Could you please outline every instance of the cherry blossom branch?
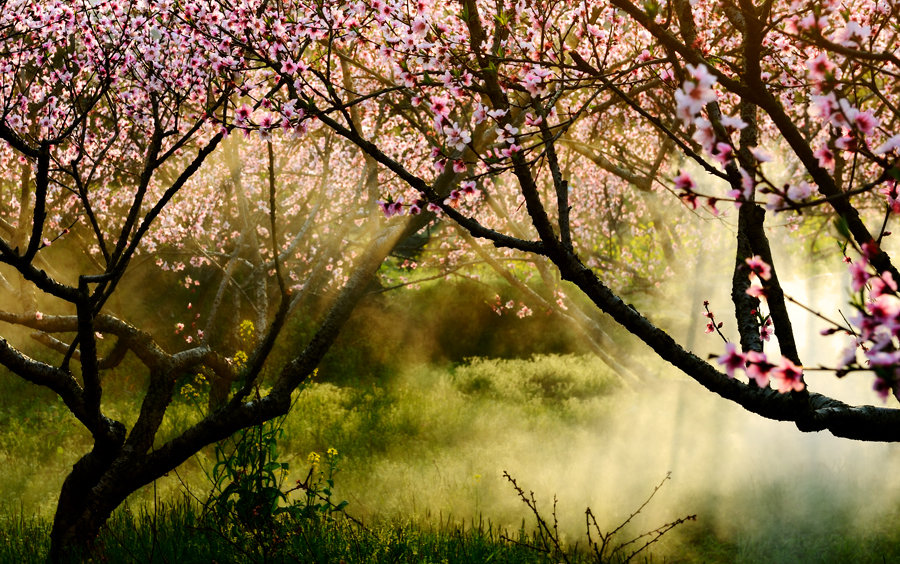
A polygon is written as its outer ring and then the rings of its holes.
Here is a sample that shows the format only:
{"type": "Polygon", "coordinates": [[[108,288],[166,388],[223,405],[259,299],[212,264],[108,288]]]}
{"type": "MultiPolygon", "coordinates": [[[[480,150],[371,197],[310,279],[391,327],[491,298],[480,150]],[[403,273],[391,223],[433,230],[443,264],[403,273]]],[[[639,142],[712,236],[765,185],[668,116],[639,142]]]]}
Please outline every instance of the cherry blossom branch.
{"type": "Polygon", "coordinates": [[[799,36],[784,32],[786,36],[809,41],[811,43],[820,47],[856,60],[864,60],[884,62],[890,62],[900,69],[900,59],[890,51],[885,51],[879,53],[852,48],[832,41],[822,35],[820,30],[813,28],[812,35],[807,35],[799,36]]]}
{"type": "Polygon", "coordinates": [[[452,207],[443,203],[443,199],[425,181],[411,173],[399,163],[385,154],[373,143],[365,139],[357,132],[353,132],[328,116],[317,111],[314,113],[320,120],[339,134],[354,143],[378,162],[390,170],[411,187],[428,196],[429,201],[441,208],[442,212],[452,219],[465,227],[476,236],[490,240],[496,245],[539,254],[545,254],[544,246],[541,242],[523,240],[503,234],[481,225],[477,220],[463,215],[452,207]]]}
{"type": "Polygon", "coordinates": [[[709,308],[709,301],[704,299],[703,305],[706,312],[704,315],[709,320],[707,323],[707,333],[715,331],[723,341],[723,342],[728,343],[729,341],[722,332],[721,329],[723,322],[716,323],[716,321],[713,312],[709,308]]]}
{"type": "Polygon", "coordinates": [[[673,141],[684,154],[696,162],[708,173],[716,177],[727,180],[727,176],[709,163],[691,148],[677,135],[658,118],[649,113],[614,84],[603,76],[602,72],[594,68],[576,52],[572,52],[571,56],[577,64],[579,69],[600,79],[603,84],[612,91],[628,105],[673,141]]]}
{"type": "MultiPolygon", "coordinates": [[[[692,63],[705,65],[723,87],[746,101],[751,101],[765,111],[788,144],[803,164],[823,194],[828,197],[835,197],[831,202],[832,206],[846,221],[849,229],[859,245],[872,241],[873,237],[860,219],[858,211],[850,204],[849,199],[838,187],[831,176],[822,168],[808,143],[797,127],[785,112],[781,104],[764,85],[758,70],[758,61],[748,68],[743,77],[747,82],[745,85],[729,77],[708,62],[694,49],[681,42],[670,32],[660,27],[645,13],[628,0],[611,0],[613,5],[625,11],[665,46],[673,50],[692,63]]],[[[900,275],[892,264],[887,254],[880,249],[873,258],[873,262],[880,271],[889,270],[896,278],[900,279],[900,275]]]]}
{"type": "Polygon", "coordinates": [[[702,359],[684,349],[670,336],[641,315],[633,306],[629,306],[598,280],[594,274],[573,256],[557,263],[564,278],[576,284],[599,307],[629,331],[646,343],[661,357],[674,365],[709,390],[740,405],[745,409],[769,419],[794,422],[799,430],[809,432],[826,430],[839,437],[868,441],[900,442],[900,410],[867,406],[852,406],[820,394],[810,392],[808,401],[798,402],[789,394],[783,394],[769,388],[756,388],[727,377],[702,359]]]}

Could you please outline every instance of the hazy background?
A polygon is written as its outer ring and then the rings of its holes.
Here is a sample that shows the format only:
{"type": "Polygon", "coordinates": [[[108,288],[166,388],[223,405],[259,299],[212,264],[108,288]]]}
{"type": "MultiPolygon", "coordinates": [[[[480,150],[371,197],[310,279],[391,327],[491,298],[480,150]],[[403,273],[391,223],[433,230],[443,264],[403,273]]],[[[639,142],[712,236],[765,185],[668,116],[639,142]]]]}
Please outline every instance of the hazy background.
{"type": "MultiPolygon", "coordinates": [[[[719,398],[655,358],[651,350],[610,326],[618,344],[643,366],[648,382],[627,388],[596,358],[586,354],[571,329],[549,324],[539,314],[522,320],[511,314],[499,317],[489,308],[497,289],[482,282],[442,281],[415,290],[377,295],[362,306],[314,381],[301,392],[287,421],[280,452],[293,468],[285,483],[305,477],[307,453],[334,447],[341,455],[334,496],[351,501],[347,511],[365,520],[396,519],[425,523],[485,521],[499,527],[532,526],[531,516],[501,475],[508,470],[526,491],[533,490],[547,518],[555,495],[560,526],[569,542],[583,541],[585,507],[590,507],[608,531],[626,519],[670,471],[671,478],[636,520],[634,530],[647,530],[692,513],[698,516],[655,545],[653,555],[670,560],[771,562],[876,561],[898,550],[894,529],[900,485],[892,478],[898,457],[895,445],[860,443],[799,431],[791,424],[767,421],[719,398]]],[[[11,470],[0,475],[0,494],[7,512],[50,515],[65,473],[88,445],[88,439],[62,407],[46,393],[4,374],[0,402],[0,464],[11,470]]],[[[721,338],[704,333],[703,300],[708,299],[728,338],[737,339],[728,289],[732,259],[726,222],[724,235],[710,236],[702,251],[655,295],[631,296],[641,310],[703,357],[722,352],[721,338]]],[[[845,268],[832,254],[830,262],[804,266],[793,255],[802,250],[776,238],[774,246],[786,292],[827,315],[848,314],[845,268]]],[[[131,504],[174,498],[186,489],[201,499],[210,491],[201,468],[212,468],[212,449],[207,449],[177,472],[136,494],[131,504]]],[[[847,341],[840,336],[819,337],[823,323],[800,311],[793,317],[801,358],[808,364],[830,366],[847,341]]],[[[857,374],[840,381],[826,371],[807,374],[811,388],[855,403],[880,403],[867,376],[857,374]]],[[[135,363],[107,382],[110,414],[132,421],[130,398],[143,387],[135,363]]],[[[169,433],[198,416],[198,405],[179,396],[165,423],[169,433]]],[[[295,346],[287,339],[274,354],[275,364],[295,346]]],[[[304,335],[302,319],[285,331],[290,338],[304,335]]]]}

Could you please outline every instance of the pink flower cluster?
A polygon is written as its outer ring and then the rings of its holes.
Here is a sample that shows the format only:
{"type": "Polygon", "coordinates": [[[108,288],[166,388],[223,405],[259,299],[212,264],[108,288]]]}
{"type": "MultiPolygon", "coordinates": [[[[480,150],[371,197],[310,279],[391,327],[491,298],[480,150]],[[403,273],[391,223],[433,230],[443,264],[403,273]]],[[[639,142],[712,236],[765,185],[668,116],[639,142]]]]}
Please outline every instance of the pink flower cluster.
{"type": "Polygon", "coordinates": [[[749,379],[754,381],[761,388],[768,387],[770,382],[774,383],[775,389],[782,393],[794,391],[801,391],[805,389],[802,368],[783,356],[776,365],[769,361],[764,352],[750,351],[746,353],[738,352],[734,343],[728,342],[726,346],[725,353],[717,358],[717,362],[724,367],[729,378],[734,378],[736,369],[744,370],[749,379]]]}
{"type": "MultiPolygon", "coordinates": [[[[724,366],[728,378],[734,378],[735,370],[743,370],[749,379],[753,381],[761,388],[768,387],[772,381],[776,389],[782,393],[805,390],[802,368],[784,356],[776,363],[769,360],[763,351],[738,352],[734,343],[726,342],[725,353],[717,358],[718,364],[724,366]]],[[[771,266],[757,254],[744,260],[749,271],[748,275],[750,279],[757,277],[761,280],[770,280],[772,275],[771,266]]],[[[769,341],[773,332],[771,317],[764,317],[755,310],[751,313],[758,316],[760,337],[764,341],[769,341]]],[[[760,286],[751,286],[746,292],[756,297],[765,297],[765,291],[760,286]]],[[[707,332],[711,332],[708,327],[707,332]]]]}
{"type": "Polygon", "coordinates": [[[852,304],[857,311],[850,319],[850,327],[839,327],[822,331],[826,334],[842,332],[852,336],[852,342],[845,350],[840,361],[839,374],[855,370],[872,370],[875,374],[874,390],[885,400],[891,392],[900,400],[900,295],[897,282],[889,271],[877,273],[869,262],[875,250],[874,244],[863,246],[863,257],[850,263],[851,287],[856,294],[852,304]],[[863,350],[863,361],[857,360],[857,349],[863,350]]]}

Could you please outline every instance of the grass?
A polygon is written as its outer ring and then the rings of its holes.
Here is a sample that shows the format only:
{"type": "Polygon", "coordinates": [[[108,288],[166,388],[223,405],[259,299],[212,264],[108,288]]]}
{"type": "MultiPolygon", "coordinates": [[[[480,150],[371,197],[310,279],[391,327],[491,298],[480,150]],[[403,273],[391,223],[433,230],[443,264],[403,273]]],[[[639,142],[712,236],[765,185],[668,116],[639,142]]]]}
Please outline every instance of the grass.
{"type": "MultiPolygon", "coordinates": [[[[633,523],[633,532],[648,530],[689,513],[698,515],[698,522],[683,525],[653,546],[646,559],[655,562],[900,562],[900,533],[896,529],[895,493],[887,480],[878,504],[870,496],[878,475],[891,467],[891,451],[861,459],[869,475],[851,460],[833,468],[815,461],[846,458],[827,444],[803,463],[817,469],[812,474],[793,472],[789,455],[766,467],[757,443],[741,441],[759,434],[736,415],[721,416],[689,403],[683,410],[692,423],[677,434],[668,427],[672,387],[649,395],[623,390],[600,362],[590,357],[544,355],[528,360],[475,359],[453,366],[422,365],[375,384],[345,385],[314,381],[299,393],[278,446],[290,466],[287,483],[304,478],[308,453],[337,449],[343,462],[335,478],[334,498],[349,500],[348,513],[365,523],[365,529],[340,518],[318,522],[285,520],[276,535],[252,550],[201,519],[195,497],[203,500],[211,488],[204,476],[216,459],[213,449],[204,450],[174,473],[131,497],[127,508],[116,513],[101,541],[111,562],[311,561],[322,562],[550,562],[539,553],[502,538],[534,542],[533,516],[501,477],[506,469],[541,500],[540,513],[547,519],[557,493],[561,540],[573,562],[585,559],[584,508],[590,504],[605,531],[623,521],[670,468],[674,479],[633,523]],[[670,436],[684,449],[673,469],[670,436]],[[744,468],[758,468],[755,480],[742,479],[744,468]]],[[[75,458],[89,446],[89,438],[71,417],[42,390],[0,374],[0,458],[6,468],[24,469],[0,474],[0,562],[38,562],[46,555],[51,514],[60,484],[75,458]]],[[[197,405],[180,395],[163,424],[168,435],[198,416],[197,405]]],[[[126,420],[134,416],[126,386],[103,397],[109,408],[126,420]]],[[[778,434],[794,431],[780,426],[778,434]]]]}
{"type": "MultiPolygon", "coordinates": [[[[156,511],[123,509],[114,515],[98,541],[102,549],[102,562],[167,563],[256,562],[447,563],[492,562],[496,563],[555,562],[553,558],[523,545],[540,542],[523,528],[512,532],[499,530],[484,521],[465,524],[439,522],[427,527],[408,522],[385,522],[363,527],[343,518],[320,521],[279,519],[264,531],[224,531],[214,521],[204,518],[190,499],[161,504],[156,511]]],[[[44,563],[48,550],[49,521],[39,517],[26,518],[19,515],[0,520],[0,557],[3,562],[44,563]]],[[[573,547],[568,555],[571,562],[589,562],[589,556],[573,547]]]]}

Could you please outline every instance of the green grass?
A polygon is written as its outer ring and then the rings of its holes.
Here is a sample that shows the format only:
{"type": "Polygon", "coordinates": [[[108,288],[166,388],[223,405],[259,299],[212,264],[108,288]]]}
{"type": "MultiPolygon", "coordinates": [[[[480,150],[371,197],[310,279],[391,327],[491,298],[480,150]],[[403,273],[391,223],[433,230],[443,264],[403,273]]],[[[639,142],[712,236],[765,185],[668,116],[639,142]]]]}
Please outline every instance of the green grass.
{"type": "MultiPolygon", "coordinates": [[[[463,524],[440,522],[427,527],[408,522],[385,522],[367,526],[354,523],[342,517],[320,520],[277,518],[264,529],[249,530],[224,527],[213,519],[203,517],[196,505],[188,499],[159,505],[155,511],[145,507],[136,512],[126,508],[116,512],[99,538],[99,560],[107,562],[162,563],[258,562],[445,563],[493,562],[498,563],[555,562],[559,560],[525,545],[539,545],[540,539],[522,529],[512,532],[495,529],[490,523],[478,522],[463,524]]],[[[49,521],[40,517],[24,518],[22,514],[0,518],[0,562],[44,563],[48,552],[49,521]]],[[[588,555],[572,547],[566,555],[572,563],[590,561],[588,555]]]]}
{"type": "MultiPolygon", "coordinates": [[[[204,499],[211,487],[204,475],[216,460],[213,448],[204,450],[172,474],[135,494],[113,518],[101,541],[110,562],[263,562],[263,548],[272,562],[542,562],[542,555],[499,538],[502,530],[515,537],[533,532],[533,516],[501,476],[506,469],[528,490],[534,488],[542,515],[547,519],[556,493],[561,535],[566,546],[584,548],[584,508],[590,505],[606,530],[611,530],[635,509],[670,467],[669,436],[696,439],[698,443],[679,443],[689,454],[680,454],[682,469],[635,521],[630,533],[647,530],[690,513],[699,515],[652,546],[651,562],[900,562],[900,532],[894,526],[898,512],[871,506],[872,476],[849,462],[835,468],[818,465],[813,473],[793,474],[779,470],[782,460],[769,468],[755,458],[757,447],[738,440],[749,433],[740,412],[722,418],[690,403],[683,409],[692,423],[678,434],[664,434],[674,388],[656,389],[650,395],[624,390],[601,362],[589,357],[544,355],[528,360],[474,359],[458,366],[417,366],[383,381],[356,385],[312,382],[298,394],[279,443],[280,459],[290,464],[287,485],[306,476],[308,454],[336,447],[342,458],[332,497],[350,502],[347,512],[365,523],[367,530],[340,519],[323,523],[282,521],[278,532],[254,546],[238,543],[199,517],[195,498],[204,499]],[[742,465],[756,468],[756,479],[742,482],[730,478],[742,465]],[[725,458],[741,449],[747,450],[743,458],[725,458]]],[[[45,391],[0,374],[0,458],[7,469],[0,476],[0,562],[36,562],[44,559],[57,492],[70,466],[89,446],[89,437],[45,391]]],[[[199,406],[179,395],[164,423],[163,433],[170,436],[199,416],[199,406]]],[[[107,408],[125,420],[135,417],[126,381],[103,398],[107,408]]],[[[865,465],[889,473],[891,457],[873,450],[865,465]]],[[[887,507],[897,490],[886,477],[881,488],[887,507]]],[[[839,460],[830,447],[811,460],[839,460]]]]}

